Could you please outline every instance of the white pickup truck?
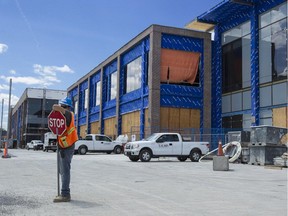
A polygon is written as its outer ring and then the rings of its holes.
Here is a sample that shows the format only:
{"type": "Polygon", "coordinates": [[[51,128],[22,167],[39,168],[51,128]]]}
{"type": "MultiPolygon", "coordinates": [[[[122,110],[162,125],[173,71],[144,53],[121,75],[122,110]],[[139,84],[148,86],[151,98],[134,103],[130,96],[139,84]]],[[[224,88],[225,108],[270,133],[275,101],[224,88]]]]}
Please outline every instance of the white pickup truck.
{"type": "Polygon", "coordinates": [[[125,144],[118,141],[112,141],[108,136],[99,134],[87,134],[86,137],[75,142],[75,153],[78,153],[82,155],[86,154],[88,152],[103,152],[110,153],[115,152],[113,153],[118,154],[122,153],[123,149],[123,144],[125,144]]]}
{"type": "Polygon", "coordinates": [[[27,143],[26,148],[28,150],[32,149],[37,150],[43,149],[43,145],[44,145],[42,141],[40,140],[32,140],[31,142],[27,143]]]}
{"type": "Polygon", "coordinates": [[[139,160],[139,159],[143,162],[149,162],[151,158],[168,157],[177,157],[179,161],[185,161],[189,156],[192,162],[198,162],[201,156],[209,152],[209,142],[201,142],[183,141],[182,136],[178,133],[154,133],[149,137],[141,141],[129,142],[125,145],[124,153],[130,160],[135,162],[139,160]]]}

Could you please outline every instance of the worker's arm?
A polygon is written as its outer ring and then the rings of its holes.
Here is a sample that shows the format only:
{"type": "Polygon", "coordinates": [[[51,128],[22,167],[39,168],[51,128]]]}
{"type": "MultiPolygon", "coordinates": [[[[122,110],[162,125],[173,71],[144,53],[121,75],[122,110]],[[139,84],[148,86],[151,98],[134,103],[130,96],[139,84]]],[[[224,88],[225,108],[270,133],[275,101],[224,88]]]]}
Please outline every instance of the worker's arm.
{"type": "Polygon", "coordinates": [[[60,112],[63,114],[65,114],[65,110],[66,111],[64,108],[57,104],[54,104],[52,108],[52,110],[60,112]]]}

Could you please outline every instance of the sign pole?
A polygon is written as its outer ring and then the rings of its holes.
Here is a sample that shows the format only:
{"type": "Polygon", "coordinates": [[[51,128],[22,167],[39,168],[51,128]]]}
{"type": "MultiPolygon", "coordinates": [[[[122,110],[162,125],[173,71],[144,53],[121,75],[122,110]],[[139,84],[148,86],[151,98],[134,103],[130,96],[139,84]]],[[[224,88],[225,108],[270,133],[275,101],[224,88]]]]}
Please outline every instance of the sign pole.
{"type": "Polygon", "coordinates": [[[50,114],[48,116],[48,127],[51,131],[51,132],[57,136],[57,193],[59,197],[60,195],[60,177],[59,179],[60,171],[60,155],[59,140],[58,138],[65,132],[66,128],[66,119],[64,115],[61,112],[52,110],[50,114]]]}
{"type": "Polygon", "coordinates": [[[59,155],[59,150],[58,135],[58,128],[56,128],[57,144],[57,195],[60,196],[60,183],[59,172],[60,174],[59,169],[60,171],[59,167],[60,169],[59,164],[60,160],[59,155]]]}

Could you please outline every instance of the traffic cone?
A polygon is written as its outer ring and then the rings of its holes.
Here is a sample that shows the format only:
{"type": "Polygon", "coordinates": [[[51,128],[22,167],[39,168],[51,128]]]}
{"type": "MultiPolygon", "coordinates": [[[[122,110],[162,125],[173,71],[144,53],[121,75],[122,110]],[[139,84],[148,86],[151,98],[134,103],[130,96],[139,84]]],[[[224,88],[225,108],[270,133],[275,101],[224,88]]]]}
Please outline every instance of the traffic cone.
{"type": "Polygon", "coordinates": [[[9,156],[8,153],[7,143],[5,143],[5,146],[4,151],[2,157],[3,158],[10,158],[10,154],[9,156]]]}
{"type": "Polygon", "coordinates": [[[222,145],[222,143],[220,140],[218,143],[218,151],[217,156],[224,156],[222,145]]]}

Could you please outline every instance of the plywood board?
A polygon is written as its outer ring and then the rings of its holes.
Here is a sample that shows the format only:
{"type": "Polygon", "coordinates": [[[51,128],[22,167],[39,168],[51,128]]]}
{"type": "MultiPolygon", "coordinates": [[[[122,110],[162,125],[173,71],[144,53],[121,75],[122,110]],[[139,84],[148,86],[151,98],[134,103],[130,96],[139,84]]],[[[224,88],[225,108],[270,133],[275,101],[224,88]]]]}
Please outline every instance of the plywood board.
{"type": "Polygon", "coordinates": [[[80,125],[80,132],[79,133],[82,138],[86,137],[86,125],[82,125],[81,127],[80,125]]]}
{"type": "Polygon", "coordinates": [[[111,137],[115,137],[116,135],[116,130],[115,126],[116,122],[116,118],[114,117],[107,119],[104,120],[104,134],[111,137]]]}
{"type": "Polygon", "coordinates": [[[273,109],[273,126],[280,127],[282,127],[287,128],[288,126],[288,116],[287,118],[288,109],[287,107],[283,107],[281,108],[277,108],[273,109]]]}
{"type": "Polygon", "coordinates": [[[122,134],[130,134],[131,132],[131,130],[135,131],[140,131],[140,111],[137,111],[133,112],[122,115],[122,134]]]}
{"type": "Polygon", "coordinates": [[[179,111],[180,112],[179,115],[180,113],[179,120],[180,118],[180,123],[179,127],[182,128],[190,128],[190,109],[188,109],[180,108],[179,111]]]}
{"type": "Polygon", "coordinates": [[[100,125],[98,120],[97,122],[95,122],[91,123],[91,129],[90,130],[92,134],[99,134],[100,132],[99,127],[100,125]]]}
{"type": "Polygon", "coordinates": [[[200,126],[200,110],[193,109],[179,108],[175,108],[161,107],[160,111],[161,117],[160,121],[161,123],[161,129],[163,130],[171,131],[168,129],[173,129],[175,132],[175,129],[197,128],[201,127],[200,126]]]}
{"type": "Polygon", "coordinates": [[[180,125],[180,109],[178,108],[170,108],[169,117],[169,128],[174,129],[178,129],[180,125]]]}
{"type": "Polygon", "coordinates": [[[169,128],[169,116],[170,108],[165,107],[161,107],[160,110],[160,127],[163,129],[169,128]]]}
{"type": "Polygon", "coordinates": [[[191,109],[190,112],[190,127],[193,128],[200,128],[200,110],[196,109],[191,109]]]}

